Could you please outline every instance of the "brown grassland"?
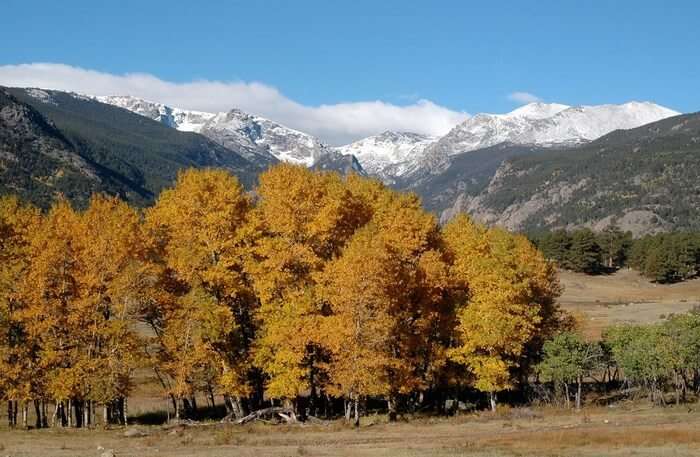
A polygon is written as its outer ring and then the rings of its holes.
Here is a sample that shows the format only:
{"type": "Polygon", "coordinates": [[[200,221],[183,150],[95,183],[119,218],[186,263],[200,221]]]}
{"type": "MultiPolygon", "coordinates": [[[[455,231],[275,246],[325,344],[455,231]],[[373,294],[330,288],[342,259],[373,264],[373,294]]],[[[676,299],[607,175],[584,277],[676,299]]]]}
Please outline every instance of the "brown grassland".
{"type": "MultiPolygon", "coordinates": [[[[258,423],[241,426],[204,422],[198,425],[170,427],[136,425],[142,436],[126,437],[124,428],[89,430],[79,429],[7,430],[4,417],[0,417],[0,456],[100,456],[112,450],[116,456],[414,456],[659,456],[663,455],[682,456],[700,455],[700,407],[685,404],[678,407],[652,408],[643,398],[636,402],[628,401],[605,407],[588,405],[580,412],[549,408],[502,408],[495,414],[484,412],[465,414],[452,418],[418,417],[404,418],[397,423],[389,424],[383,415],[363,417],[360,429],[354,429],[339,420],[325,425],[273,425],[258,423]]],[[[610,276],[588,276],[564,272],[561,276],[564,292],[560,301],[563,307],[578,316],[587,335],[595,339],[607,325],[624,322],[645,323],[657,321],[670,314],[686,312],[700,303],[700,279],[673,285],[653,285],[634,272],[625,270],[610,276]]],[[[136,392],[129,400],[132,417],[162,410],[165,404],[157,384],[143,373],[136,392]]]]}

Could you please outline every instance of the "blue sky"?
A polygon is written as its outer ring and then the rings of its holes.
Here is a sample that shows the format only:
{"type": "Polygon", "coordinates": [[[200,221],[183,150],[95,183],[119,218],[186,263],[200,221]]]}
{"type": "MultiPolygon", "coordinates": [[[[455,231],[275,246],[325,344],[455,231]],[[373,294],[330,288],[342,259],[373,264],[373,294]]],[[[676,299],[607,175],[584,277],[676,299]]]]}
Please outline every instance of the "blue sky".
{"type": "MultiPolygon", "coordinates": [[[[573,104],[618,103],[631,100],[650,100],[683,112],[700,110],[700,26],[700,1],[616,1],[393,1],[176,1],[29,1],[3,0],[0,21],[0,66],[50,62],[112,75],[147,74],[166,82],[185,83],[199,80],[262,84],[286,99],[308,107],[380,101],[392,106],[414,106],[421,99],[455,113],[506,112],[519,105],[510,94],[523,91],[545,101],[573,104]]],[[[0,72],[0,84],[22,83],[16,72],[10,77],[0,72]]],[[[204,102],[174,97],[176,101],[204,109],[204,102]]],[[[254,108],[259,101],[242,103],[246,109],[254,108]]],[[[257,110],[267,115],[277,112],[264,107],[257,110]]],[[[445,123],[454,119],[443,112],[445,123]]],[[[55,87],[64,88],[65,80],[55,87]]]]}

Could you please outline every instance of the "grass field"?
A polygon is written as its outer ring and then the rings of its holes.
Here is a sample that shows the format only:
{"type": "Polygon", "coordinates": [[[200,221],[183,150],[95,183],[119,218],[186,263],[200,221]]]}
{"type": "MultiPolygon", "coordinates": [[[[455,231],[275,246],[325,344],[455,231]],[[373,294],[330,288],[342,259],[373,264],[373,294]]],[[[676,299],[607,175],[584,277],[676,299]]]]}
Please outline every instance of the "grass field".
{"type": "Polygon", "coordinates": [[[176,428],[140,427],[145,436],[126,438],[123,429],[105,430],[62,430],[16,431],[0,430],[0,455],[22,456],[99,456],[112,449],[115,456],[280,456],[587,456],[658,456],[662,455],[687,456],[700,455],[700,413],[686,407],[652,408],[631,403],[612,408],[591,408],[581,413],[544,409],[507,409],[494,416],[489,413],[472,414],[446,419],[416,419],[389,425],[380,417],[366,417],[360,429],[352,429],[337,421],[329,425],[295,426],[279,426],[256,424],[243,426],[212,424],[176,428]]]}
{"type": "MultiPolygon", "coordinates": [[[[548,408],[502,409],[495,415],[484,412],[449,418],[417,418],[389,425],[383,416],[364,417],[359,431],[338,420],[325,425],[276,426],[257,423],[244,426],[224,425],[213,422],[184,427],[137,426],[144,436],[124,437],[125,428],[86,430],[73,429],[27,430],[7,430],[0,410],[0,457],[53,456],[77,457],[110,455],[110,449],[117,456],[190,456],[194,457],[243,456],[508,456],[687,456],[700,455],[700,405],[660,408],[651,408],[643,401],[622,403],[611,407],[587,407],[579,413],[548,408]]],[[[563,307],[579,316],[585,333],[595,339],[607,325],[625,322],[646,323],[657,321],[670,314],[686,312],[700,303],[700,279],[673,285],[653,285],[632,271],[624,270],[612,275],[595,277],[565,272],[560,275],[564,291],[560,301],[563,307]]],[[[142,372],[133,396],[129,400],[131,416],[141,416],[160,411],[167,405],[159,386],[148,373],[142,372]]]]}
{"type": "Polygon", "coordinates": [[[562,307],[578,316],[583,324],[583,330],[588,336],[599,337],[602,330],[611,325],[623,323],[649,323],[658,321],[671,314],[684,313],[700,305],[700,278],[680,283],[668,285],[653,284],[634,271],[624,269],[611,275],[592,276],[562,271],[560,277],[564,290],[560,300],[562,307]]]}

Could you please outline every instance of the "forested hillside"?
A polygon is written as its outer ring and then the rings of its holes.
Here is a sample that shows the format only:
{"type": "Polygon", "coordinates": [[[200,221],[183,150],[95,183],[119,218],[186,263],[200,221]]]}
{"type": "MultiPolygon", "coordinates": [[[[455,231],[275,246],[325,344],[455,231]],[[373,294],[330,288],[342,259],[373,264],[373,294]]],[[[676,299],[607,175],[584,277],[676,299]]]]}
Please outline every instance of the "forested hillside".
{"type": "Polygon", "coordinates": [[[616,225],[637,235],[675,229],[700,230],[700,218],[696,209],[700,206],[700,114],[689,114],[662,120],[636,129],[616,131],[584,146],[561,150],[551,150],[508,160],[499,169],[485,190],[475,197],[463,199],[455,208],[467,211],[484,221],[503,225],[511,229],[524,230],[586,226],[599,230],[611,225],[616,225]]]}
{"type": "Polygon", "coordinates": [[[48,207],[59,195],[63,195],[80,206],[84,206],[93,192],[102,191],[121,196],[126,199],[139,202],[150,197],[145,190],[126,185],[113,174],[81,155],[71,142],[51,122],[30,106],[22,102],[0,88],[0,194],[16,194],[23,200],[32,202],[43,207],[48,207]]]}
{"type": "MultiPolygon", "coordinates": [[[[198,134],[177,131],[152,120],[120,108],[98,102],[92,99],[65,92],[10,88],[5,90],[18,100],[36,110],[72,150],[99,171],[100,175],[124,191],[121,195],[128,200],[141,205],[150,203],[162,188],[172,184],[179,170],[189,167],[219,167],[232,171],[247,187],[251,187],[262,167],[245,159],[235,151],[225,148],[198,134]]],[[[76,188],[69,198],[89,199],[90,193],[76,188]]],[[[27,179],[28,170],[20,170],[12,175],[17,179],[27,179]]],[[[99,185],[95,188],[113,193],[113,188],[99,185]]],[[[47,201],[31,200],[46,206],[47,201]]]]}

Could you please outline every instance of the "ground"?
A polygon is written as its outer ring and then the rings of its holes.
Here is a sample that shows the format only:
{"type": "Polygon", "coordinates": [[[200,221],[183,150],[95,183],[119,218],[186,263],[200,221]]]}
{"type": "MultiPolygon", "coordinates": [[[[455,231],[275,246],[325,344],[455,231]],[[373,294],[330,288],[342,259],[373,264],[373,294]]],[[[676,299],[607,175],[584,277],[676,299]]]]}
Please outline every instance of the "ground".
{"type": "MultiPolygon", "coordinates": [[[[55,429],[22,431],[5,429],[6,419],[0,415],[0,456],[25,457],[43,456],[72,457],[111,455],[141,457],[145,456],[212,457],[235,456],[460,456],[488,457],[511,456],[659,456],[663,455],[682,456],[700,455],[700,405],[682,405],[678,407],[652,408],[642,399],[636,402],[625,402],[609,407],[587,406],[580,412],[550,408],[502,408],[495,416],[487,412],[468,414],[450,418],[414,418],[388,425],[383,416],[367,416],[357,430],[338,420],[324,425],[275,426],[258,423],[244,426],[224,425],[212,422],[186,427],[136,426],[146,436],[124,437],[125,428],[86,430],[55,429]]],[[[673,285],[653,285],[633,271],[624,270],[610,276],[591,276],[562,272],[561,277],[564,292],[560,300],[561,306],[579,316],[584,333],[595,339],[607,325],[624,322],[645,323],[658,321],[671,314],[685,312],[700,304],[700,279],[673,285]]],[[[163,410],[167,404],[156,381],[143,371],[137,390],[130,399],[129,410],[135,416],[163,410]]]]}
{"type": "Polygon", "coordinates": [[[592,276],[562,271],[560,277],[564,291],[559,301],[563,308],[575,314],[581,320],[583,332],[592,337],[599,337],[602,330],[609,325],[624,323],[646,323],[657,322],[672,314],[684,313],[700,305],[700,278],[671,285],[662,285],[651,283],[633,270],[623,269],[611,275],[592,276]]]}
{"type": "Polygon", "coordinates": [[[700,454],[700,413],[689,407],[651,408],[645,405],[631,403],[613,408],[594,407],[579,413],[549,409],[507,409],[494,416],[487,412],[443,419],[419,419],[393,424],[385,423],[383,417],[367,417],[357,431],[339,421],[326,425],[300,426],[279,426],[256,424],[243,426],[212,424],[181,428],[141,427],[146,436],[126,438],[123,429],[107,430],[78,430],[0,431],[0,455],[14,456],[97,457],[112,449],[116,456],[185,456],[191,457],[256,456],[472,456],[476,457],[497,456],[650,456],[691,456],[700,454]]]}

